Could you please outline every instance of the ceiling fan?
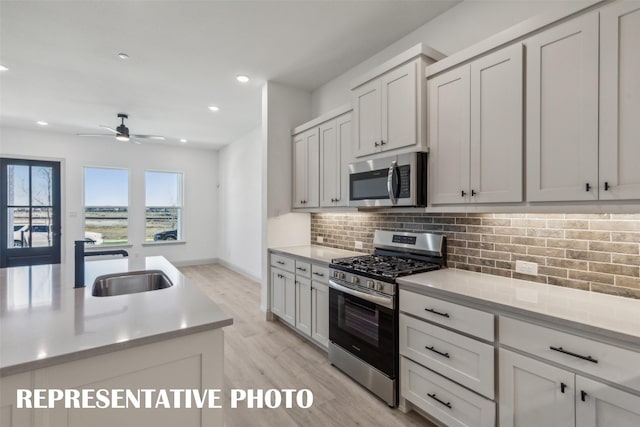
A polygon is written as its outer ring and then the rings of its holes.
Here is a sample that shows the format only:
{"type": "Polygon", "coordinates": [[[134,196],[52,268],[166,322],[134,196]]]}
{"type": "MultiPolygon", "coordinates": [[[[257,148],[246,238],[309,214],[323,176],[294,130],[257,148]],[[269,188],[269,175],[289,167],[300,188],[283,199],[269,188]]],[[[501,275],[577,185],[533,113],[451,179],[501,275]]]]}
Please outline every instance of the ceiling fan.
{"type": "Polygon", "coordinates": [[[103,125],[98,126],[112,132],[112,134],[75,134],[78,136],[101,137],[115,137],[115,139],[119,141],[130,142],[137,144],[142,144],[138,139],[145,139],[164,140],[164,136],[152,135],[130,134],[129,129],[124,123],[125,119],[128,119],[128,114],[120,113],[116,116],[121,119],[121,123],[116,129],[103,125]]]}

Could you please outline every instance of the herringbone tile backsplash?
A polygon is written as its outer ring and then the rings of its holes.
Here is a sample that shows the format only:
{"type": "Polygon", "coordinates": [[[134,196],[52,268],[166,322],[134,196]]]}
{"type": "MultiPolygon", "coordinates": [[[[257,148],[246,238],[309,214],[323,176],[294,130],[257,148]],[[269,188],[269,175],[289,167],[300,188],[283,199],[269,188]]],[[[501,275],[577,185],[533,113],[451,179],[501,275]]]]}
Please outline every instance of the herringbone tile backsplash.
{"type": "Polygon", "coordinates": [[[640,214],[465,214],[359,213],[316,213],[311,215],[311,241],[316,245],[318,235],[323,237],[325,246],[353,250],[355,241],[362,241],[365,253],[373,251],[373,234],[376,229],[419,232],[430,232],[447,235],[448,267],[463,269],[504,276],[640,299],[640,214]],[[538,262],[538,276],[523,275],[515,272],[516,260],[538,262]]]}

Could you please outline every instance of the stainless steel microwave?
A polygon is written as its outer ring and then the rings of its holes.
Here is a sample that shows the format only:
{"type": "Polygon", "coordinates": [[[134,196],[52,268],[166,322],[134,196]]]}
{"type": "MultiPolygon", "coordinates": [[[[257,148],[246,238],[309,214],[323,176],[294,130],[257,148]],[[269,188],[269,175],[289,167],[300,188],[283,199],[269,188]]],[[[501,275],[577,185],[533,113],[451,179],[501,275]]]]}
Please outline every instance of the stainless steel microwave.
{"type": "Polygon", "coordinates": [[[427,152],[413,152],[384,158],[360,161],[349,165],[349,206],[364,207],[403,206],[426,206],[427,198],[427,152]]]}

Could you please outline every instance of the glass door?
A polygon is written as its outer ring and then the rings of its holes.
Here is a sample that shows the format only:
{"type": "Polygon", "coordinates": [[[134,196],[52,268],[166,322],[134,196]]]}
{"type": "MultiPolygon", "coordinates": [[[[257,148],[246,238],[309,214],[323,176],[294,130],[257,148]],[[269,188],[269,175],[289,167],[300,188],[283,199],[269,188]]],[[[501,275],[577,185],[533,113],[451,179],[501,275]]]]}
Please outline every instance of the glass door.
{"type": "Polygon", "coordinates": [[[30,160],[0,158],[0,250],[0,267],[7,267],[42,264],[60,264],[60,237],[61,233],[60,210],[60,163],[30,160]]]}

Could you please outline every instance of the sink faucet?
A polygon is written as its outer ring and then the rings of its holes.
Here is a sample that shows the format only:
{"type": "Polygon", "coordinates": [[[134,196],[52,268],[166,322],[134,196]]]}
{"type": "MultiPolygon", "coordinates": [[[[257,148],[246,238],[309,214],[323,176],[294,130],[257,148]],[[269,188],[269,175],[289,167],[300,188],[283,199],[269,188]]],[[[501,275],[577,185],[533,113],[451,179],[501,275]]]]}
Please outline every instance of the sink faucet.
{"type": "Polygon", "coordinates": [[[85,252],[85,248],[86,240],[77,240],[75,243],[75,283],[74,288],[80,288],[85,287],[84,278],[85,256],[119,255],[126,257],[128,256],[128,252],[124,250],[106,250],[85,252]]]}

